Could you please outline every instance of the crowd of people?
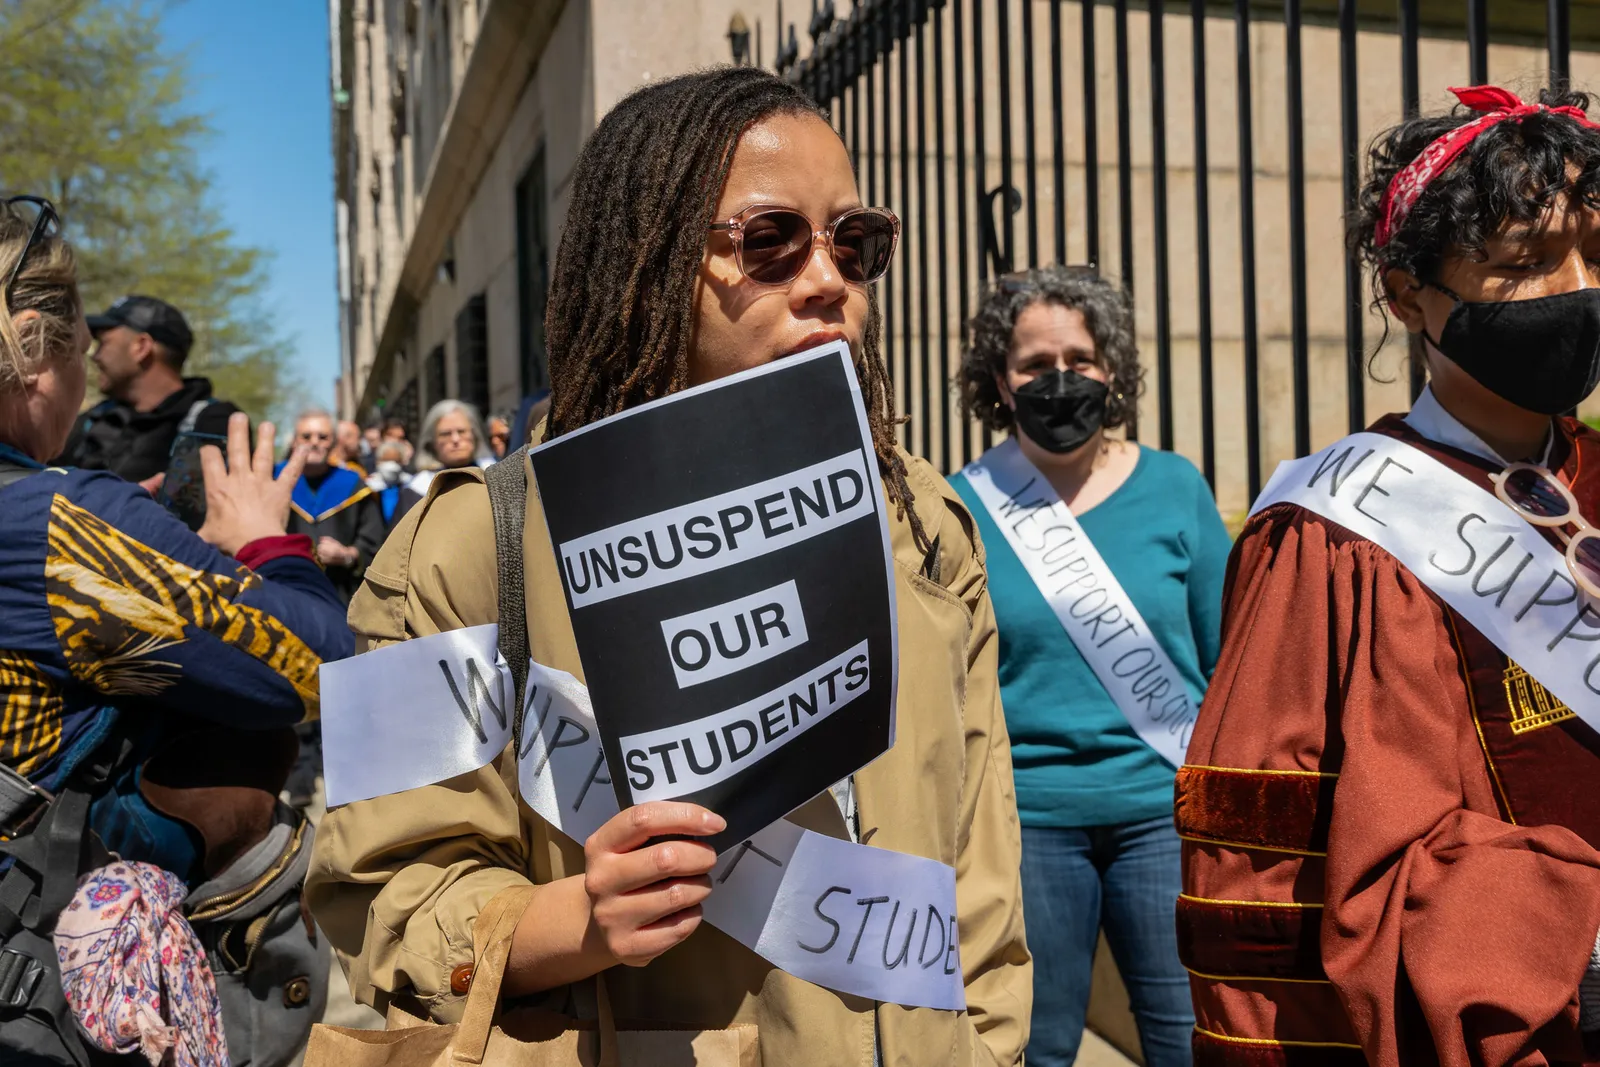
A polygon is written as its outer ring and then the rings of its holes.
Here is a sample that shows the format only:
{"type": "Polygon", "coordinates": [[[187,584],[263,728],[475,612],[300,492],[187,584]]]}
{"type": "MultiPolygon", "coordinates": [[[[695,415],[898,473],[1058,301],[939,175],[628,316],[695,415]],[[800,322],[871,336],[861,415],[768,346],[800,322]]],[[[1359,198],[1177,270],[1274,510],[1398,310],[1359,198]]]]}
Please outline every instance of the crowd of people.
{"type": "Polygon", "coordinates": [[[980,296],[954,383],[965,412],[1002,441],[948,480],[898,445],[873,284],[891,268],[899,221],[862,201],[845,145],[801,90],[757,69],[725,67],[646,85],[605,115],[578,158],[546,308],[551,394],[502,417],[444,398],[425,413],[415,442],[401,419],[357,423],[307,409],[281,438],[182,371],[196,339],[180,310],[142,294],[85,315],[68,230],[46,200],[18,195],[0,210],[0,1057],[7,1063],[292,1063],[322,1011],[332,952],[356,997],[403,1025],[459,1022],[487,944],[503,1002],[607,1028],[745,1032],[766,1064],[1073,1064],[1081,1045],[1096,947],[1103,932],[1125,981],[1148,1065],[1575,1064],[1600,1057],[1600,793],[1587,776],[1600,752],[1592,644],[1600,640],[1600,438],[1570,413],[1600,384],[1600,134],[1584,94],[1556,89],[1530,104],[1491,86],[1461,91],[1451,112],[1406,119],[1376,140],[1348,238],[1389,321],[1418,340],[1430,383],[1410,410],[1282,470],[1233,542],[1203,477],[1186,459],[1126,440],[1144,383],[1128,295],[1095,267],[1049,266],[1000,276],[980,296]],[[954,868],[963,1010],[917,1009],[834,992],[794,977],[702,923],[722,818],[690,802],[652,801],[624,809],[581,844],[560,836],[518,796],[515,748],[474,773],[332,808],[314,828],[321,664],[521,611],[534,661],[583,676],[537,492],[526,493],[516,596],[506,599],[487,478],[527,477],[521,445],[555,438],[637,405],[808,349],[820,339],[849,342],[888,515],[900,659],[897,746],[795,813],[818,832],[937,860],[954,868]],[[1143,642],[1136,678],[1104,650],[1125,633],[1143,642]],[[103,400],[84,410],[88,355],[103,400]]]}

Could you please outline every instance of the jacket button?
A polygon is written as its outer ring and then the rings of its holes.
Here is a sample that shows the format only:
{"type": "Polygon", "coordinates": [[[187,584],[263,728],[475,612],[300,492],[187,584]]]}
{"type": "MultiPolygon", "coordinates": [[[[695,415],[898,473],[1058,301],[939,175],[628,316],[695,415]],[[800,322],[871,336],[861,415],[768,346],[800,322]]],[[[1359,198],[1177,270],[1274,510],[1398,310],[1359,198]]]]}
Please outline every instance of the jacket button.
{"type": "Polygon", "coordinates": [[[286,1007],[292,1008],[304,1005],[310,998],[311,990],[309,979],[303,975],[292,979],[283,986],[283,1000],[286,1007]]]}
{"type": "Polygon", "coordinates": [[[469,991],[474,971],[473,963],[465,963],[455,967],[450,974],[450,986],[453,993],[457,995],[465,995],[469,991]]]}

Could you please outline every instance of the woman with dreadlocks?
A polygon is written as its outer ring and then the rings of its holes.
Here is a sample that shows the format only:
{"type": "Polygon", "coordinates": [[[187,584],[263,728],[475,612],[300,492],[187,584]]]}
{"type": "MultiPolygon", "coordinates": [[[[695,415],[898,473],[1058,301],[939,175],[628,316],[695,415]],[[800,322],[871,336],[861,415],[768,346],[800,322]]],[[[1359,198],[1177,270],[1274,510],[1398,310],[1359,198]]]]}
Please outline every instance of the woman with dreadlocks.
{"type": "Polygon", "coordinates": [[[1449,114],[1411,118],[1377,138],[1349,240],[1371,271],[1375,299],[1420,342],[1431,382],[1410,410],[1280,469],[1259,499],[1230,560],[1220,661],[1177,781],[1177,824],[1186,842],[1178,930],[1196,1008],[1195,1062],[1203,1064],[1495,1065],[1595,1062],[1600,1050],[1600,669],[1600,533],[1600,437],[1568,414],[1600,379],[1600,129],[1586,117],[1587,95],[1553,90],[1531,105],[1493,86],[1454,90],[1462,104],[1449,114]]]}
{"type": "MultiPolygon", "coordinates": [[[[591,1014],[597,974],[615,1017],[633,1024],[710,1029],[753,1025],[766,1064],[1018,1064],[1026,1041],[1032,988],[1019,889],[1020,834],[996,678],[997,642],[980,547],[971,516],[931,468],[894,445],[891,388],[880,353],[874,282],[889,263],[871,247],[893,239],[893,216],[862,206],[845,146],[802,91],[753,68],[721,68],[650,85],[626,98],[600,122],[577,162],[546,315],[552,398],[545,441],[653,399],[838,339],[849,343],[864,396],[890,519],[899,631],[899,739],[891,751],[792,816],[817,831],[942,861],[954,867],[965,1012],[902,1007],[833,992],[785,973],[700,919],[715,854],[696,839],[723,829],[720,817],[693,804],[650,802],[623,811],[581,845],[564,838],[519,800],[514,753],[471,775],[335,809],[324,824],[308,892],[360,1000],[447,1022],[460,1018],[473,954],[473,921],[502,890],[535,884],[512,941],[504,991],[570,1014],[591,1014]]],[[[391,535],[351,608],[351,623],[366,648],[497,620],[492,510],[480,471],[443,474],[391,535]]],[[[529,492],[524,522],[527,628],[535,661],[582,674],[537,493],[529,492]]]]}

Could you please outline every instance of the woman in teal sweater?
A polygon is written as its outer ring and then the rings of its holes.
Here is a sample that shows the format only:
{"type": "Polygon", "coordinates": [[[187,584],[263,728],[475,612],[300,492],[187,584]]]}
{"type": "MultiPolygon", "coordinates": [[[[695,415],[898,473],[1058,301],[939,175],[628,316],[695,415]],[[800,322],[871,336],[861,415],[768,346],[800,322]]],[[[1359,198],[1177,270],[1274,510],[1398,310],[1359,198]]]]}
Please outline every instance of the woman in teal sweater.
{"type": "Polygon", "coordinates": [[[1002,698],[1012,741],[1018,806],[1023,826],[1023,886],[1029,945],[1035,960],[1035,1009],[1027,1062],[1048,1067],[1073,1063],[1081,1040],[1098,932],[1103,928],[1128,988],[1148,1066],[1189,1065],[1193,1019],[1186,973],[1176,954],[1175,902],[1180,890],[1180,844],[1172,823],[1174,773],[1218,654],[1221,592],[1230,542],[1206,482],[1187,459],[1108,436],[1132,415],[1141,383],[1130,307],[1123,292],[1090,269],[1058,266],[1007,275],[986,295],[971,324],[959,385],[968,415],[1009,437],[951,480],[978,518],[999,627],[1002,698]]]}

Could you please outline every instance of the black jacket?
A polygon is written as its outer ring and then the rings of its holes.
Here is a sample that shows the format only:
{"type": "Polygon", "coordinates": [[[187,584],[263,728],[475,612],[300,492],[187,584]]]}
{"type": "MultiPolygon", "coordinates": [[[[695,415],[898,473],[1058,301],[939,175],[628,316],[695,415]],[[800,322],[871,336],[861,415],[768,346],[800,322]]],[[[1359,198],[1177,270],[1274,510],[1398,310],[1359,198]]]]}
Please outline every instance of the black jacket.
{"type": "Polygon", "coordinates": [[[152,411],[140,413],[120,402],[107,399],[79,417],[61,457],[54,464],[109,471],[128,481],[141,481],[166,470],[173,442],[189,410],[198,402],[210,401],[196,419],[196,432],[226,436],[229,416],[238,409],[229,402],[212,400],[212,385],[206,378],[185,378],[183,386],[152,411]]]}

